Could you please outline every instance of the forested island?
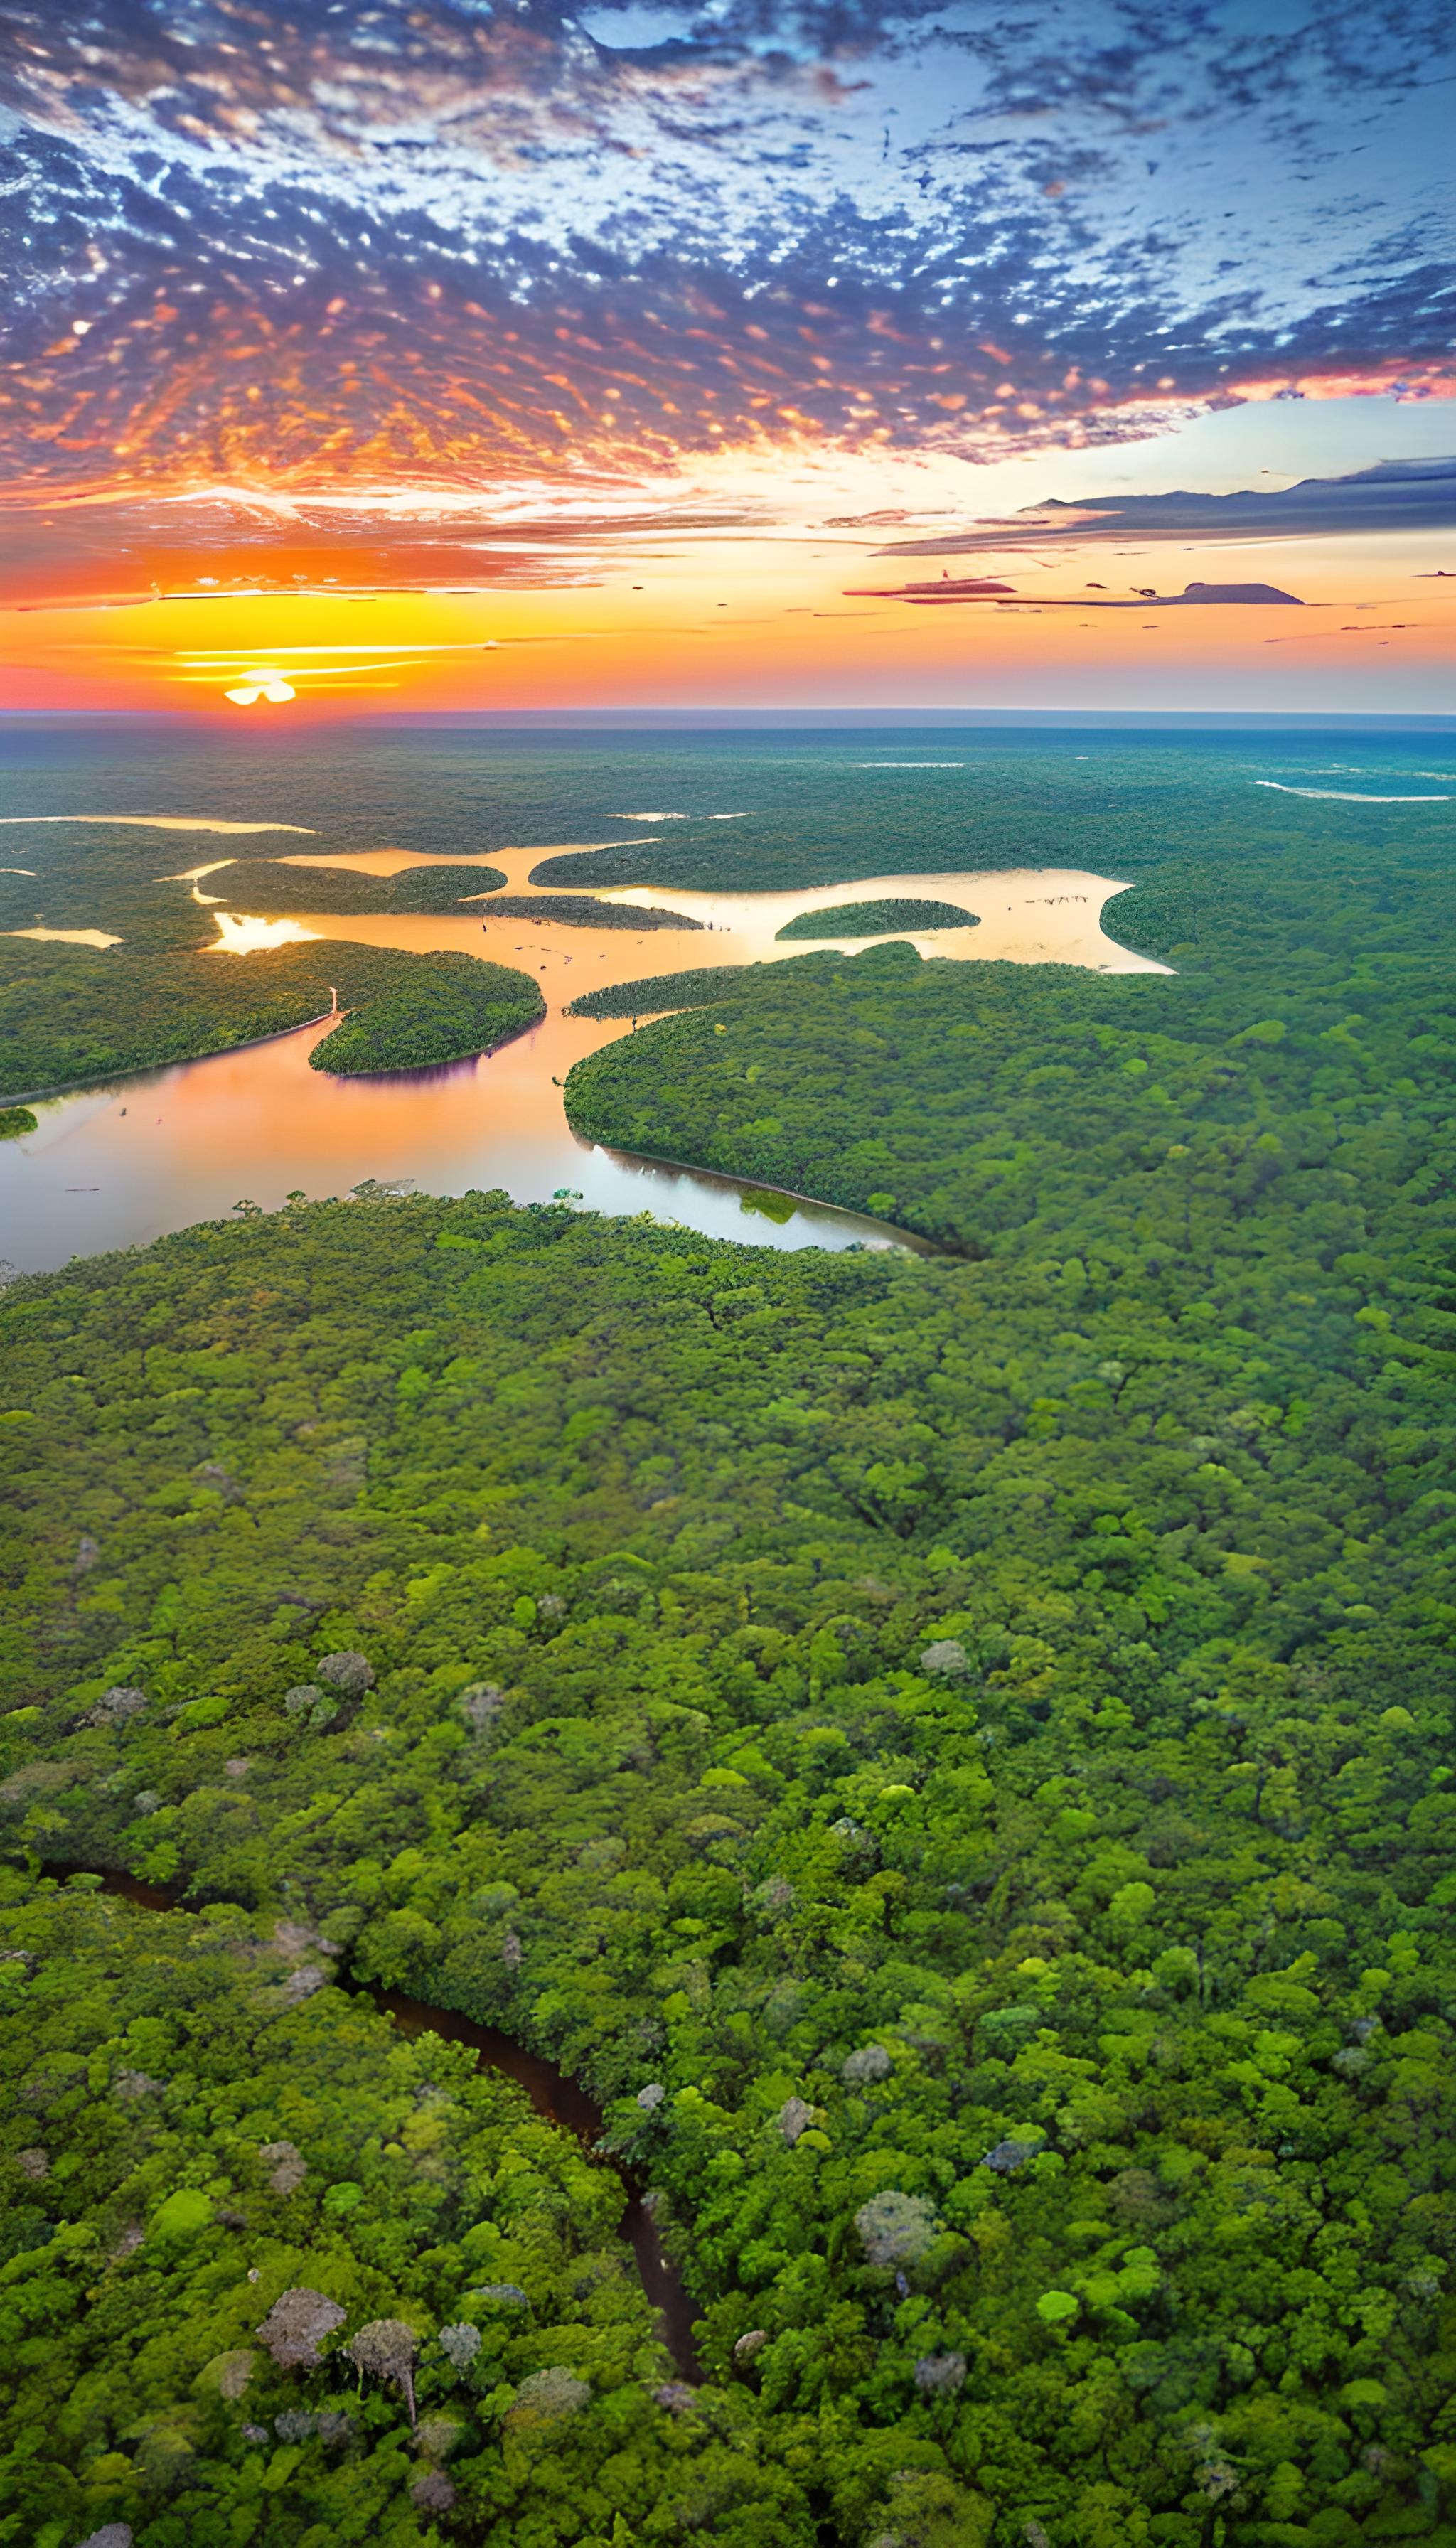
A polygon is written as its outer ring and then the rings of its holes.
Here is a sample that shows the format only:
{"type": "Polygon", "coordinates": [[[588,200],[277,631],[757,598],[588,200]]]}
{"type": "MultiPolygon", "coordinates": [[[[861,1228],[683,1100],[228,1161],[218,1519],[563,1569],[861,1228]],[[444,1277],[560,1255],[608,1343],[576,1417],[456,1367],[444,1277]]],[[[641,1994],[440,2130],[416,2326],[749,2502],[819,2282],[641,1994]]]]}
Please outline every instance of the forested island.
{"type": "Polygon", "coordinates": [[[432,1066],[489,1052],[542,1017],[545,1003],[537,986],[521,971],[449,952],[403,957],[383,950],[386,960],[358,1008],[311,1050],[310,1067],[329,1073],[354,1075],[432,1066]]]}
{"type": "Polygon", "coordinates": [[[385,1070],[444,1062],[488,1047],[533,1022],[543,1008],[539,988],[521,971],[448,954],[419,955],[339,940],[259,950],[243,958],[185,950],[131,955],[32,944],[0,960],[0,1057],[8,1090],[37,1097],[225,1050],[327,1017],[336,1005],[349,1018],[317,1047],[316,1067],[385,1070]],[[462,966],[487,978],[467,981],[462,966]]]}
{"type": "Polygon", "coordinates": [[[799,914],[776,933],[779,941],[832,938],[875,938],[897,933],[913,935],[948,929],[961,929],[977,925],[977,915],[959,906],[941,901],[901,898],[859,902],[817,909],[799,914]]]}
{"type": "Polygon", "coordinates": [[[629,930],[638,933],[661,930],[697,931],[703,926],[699,921],[661,907],[611,903],[597,896],[557,892],[548,894],[491,896],[480,908],[483,921],[499,918],[597,929],[629,930]]]}
{"type": "Polygon", "coordinates": [[[306,911],[311,914],[422,915],[456,912],[464,899],[486,895],[505,882],[504,871],[483,864],[418,864],[386,877],[361,869],[307,863],[294,854],[291,859],[237,858],[214,867],[199,881],[205,895],[229,907],[266,916],[306,911]]]}
{"type": "Polygon", "coordinates": [[[217,954],[214,907],[259,913],[435,913],[504,881],[502,871],[478,864],[418,865],[394,878],[253,859],[222,861],[198,886],[212,901],[195,901],[189,875],[158,875],[159,844],[136,829],[100,821],[29,854],[46,865],[0,877],[0,929],[97,930],[117,940],[107,948],[0,936],[0,1098],[26,1100],[222,1051],[343,1010],[349,1022],[317,1046],[313,1064],[323,1071],[392,1070],[433,1065],[488,1050],[543,1014],[539,988],[520,971],[450,953],[415,954],[337,938],[259,948],[244,956],[217,954]]]}

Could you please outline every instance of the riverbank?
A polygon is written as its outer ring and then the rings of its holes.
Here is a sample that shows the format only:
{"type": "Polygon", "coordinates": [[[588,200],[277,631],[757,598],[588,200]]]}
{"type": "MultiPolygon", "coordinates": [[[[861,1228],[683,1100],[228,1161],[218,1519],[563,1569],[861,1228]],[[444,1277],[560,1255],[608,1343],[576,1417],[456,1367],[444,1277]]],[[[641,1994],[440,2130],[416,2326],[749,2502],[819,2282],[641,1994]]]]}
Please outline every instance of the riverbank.
{"type": "MultiPolygon", "coordinates": [[[[705,2377],[692,2338],[694,2308],[682,2276],[666,2253],[652,2216],[649,2195],[639,2179],[615,2166],[600,2147],[604,2111],[591,2093],[552,2062],[500,2030],[390,1988],[355,1980],[344,1967],[329,1975],[338,1987],[359,1993],[391,2019],[402,2036],[412,2042],[428,2034],[474,2051],[477,2069],[505,2078],[523,2090],[538,2116],[572,2135],[598,2165],[609,2166],[621,2185],[624,2208],[616,2232],[631,2249],[645,2296],[657,2314],[662,2340],[681,2379],[695,2384],[705,2377]]],[[[186,1886],[163,1887],[110,1865],[82,1866],[68,1862],[42,1866],[41,1874],[62,1884],[77,1874],[94,1877],[108,1893],[149,1912],[187,1911],[186,1886]]]]}
{"type": "Polygon", "coordinates": [[[199,1061],[64,1097],[40,1109],[38,1131],[0,1147],[0,1253],[28,1272],[141,1243],[197,1223],[222,1221],[240,1197],[274,1211],[296,1190],[318,1200],[373,1183],[456,1195],[500,1188],[521,1203],[549,1205],[563,1192],[586,1211],[629,1218],[643,1215],[767,1248],[881,1246],[899,1244],[874,1219],[796,1201],[783,1221],[764,1220],[745,1193],[767,1182],[719,1177],[640,1159],[579,1139],[565,1118],[561,1087],[577,1061],[622,1032],[616,1024],[567,1018],[554,1008],[483,1061],[467,1060],[426,1072],[337,1077],[310,1068],[311,1047],[333,1029],[331,1019],[199,1061]]]}

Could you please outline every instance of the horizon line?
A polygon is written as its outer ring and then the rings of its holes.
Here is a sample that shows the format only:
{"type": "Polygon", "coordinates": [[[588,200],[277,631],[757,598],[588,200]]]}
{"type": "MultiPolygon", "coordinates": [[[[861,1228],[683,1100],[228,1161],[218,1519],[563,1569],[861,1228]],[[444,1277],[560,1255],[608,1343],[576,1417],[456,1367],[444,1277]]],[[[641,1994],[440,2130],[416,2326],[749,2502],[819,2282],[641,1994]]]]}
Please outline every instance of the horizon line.
{"type": "MultiPolygon", "coordinates": [[[[1195,727],[1357,726],[1391,728],[1456,728],[1456,710],[1404,711],[1106,708],[1060,706],[985,708],[931,705],[850,707],[823,705],[796,707],[699,705],[690,708],[650,704],[630,707],[457,708],[351,712],[290,720],[296,727],[446,724],[479,724],[502,727],[547,723],[568,727],[607,721],[626,723],[648,719],[687,724],[706,719],[780,725],[827,718],[847,727],[869,721],[902,725],[924,720],[993,726],[1004,721],[1030,721],[1070,725],[1127,724],[1195,727]]],[[[0,725],[46,722],[165,723],[191,727],[237,721],[216,709],[62,707],[0,707],[0,725]]],[[[279,725],[270,719],[268,732],[279,733],[279,725]]]]}

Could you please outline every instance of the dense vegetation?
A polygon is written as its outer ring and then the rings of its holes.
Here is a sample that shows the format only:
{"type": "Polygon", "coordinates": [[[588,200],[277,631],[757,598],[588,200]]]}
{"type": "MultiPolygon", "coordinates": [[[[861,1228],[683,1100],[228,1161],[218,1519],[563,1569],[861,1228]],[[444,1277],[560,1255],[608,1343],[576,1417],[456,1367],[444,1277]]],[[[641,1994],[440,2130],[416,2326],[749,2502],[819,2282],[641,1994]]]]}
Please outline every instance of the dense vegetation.
{"type": "Polygon", "coordinates": [[[1283,984],[1277,1012],[1254,992],[1140,975],[1113,982],[1060,969],[924,963],[899,945],[827,966],[754,969],[692,1009],[607,1046],[576,1066],[566,1086],[572,1125],[589,1138],[705,1165],[894,1218],[942,1243],[975,1252],[1032,1239],[1080,1253],[1116,1231],[1124,1247],[1188,1264],[1221,1247],[1240,1256],[1278,1236],[1280,1260],[1319,1251],[1331,1225],[1383,1259],[1394,1236],[1445,1230],[1429,1209],[1453,1159],[1449,1122],[1456,1009],[1449,958],[1412,961],[1395,978],[1283,984]]]}
{"type": "Polygon", "coordinates": [[[327,1949],[301,1922],[264,1923],[219,1906],[200,1920],[136,1911],[96,1895],[87,1876],[61,1891],[9,1877],[0,1898],[0,1996],[4,2002],[0,2305],[10,2398],[0,2536],[32,2548],[64,2548],[110,2518],[185,2548],[241,2540],[414,2543],[463,2498],[472,2536],[511,2543],[553,2526],[553,2501],[568,2488],[609,2536],[617,2508],[641,2522],[645,2487],[661,2493],[659,2511],[635,2536],[671,2539],[681,2502],[649,2312],[614,2232],[622,2196],[612,2177],[531,2114],[522,2091],[473,2073],[470,2056],[434,2039],[404,2043],[371,2006],[330,1986],[327,1949]]]}
{"type": "Polygon", "coordinates": [[[768,969],[727,964],[647,976],[584,993],[569,1003],[567,1014],[602,1019],[631,1017],[714,1004],[726,993],[733,996],[749,973],[768,969]]]}
{"type": "Polygon", "coordinates": [[[21,1105],[0,1107],[0,1139],[11,1139],[20,1138],[35,1131],[39,1121],[28,1107],[21,1105]]]}
{"type": "Polygon", "coordinates": [[[0,1089],[16,1094],[45,1094],[225,1049],[327,1015],[335,990],[340,1008],[351,1011],[350,1045],[385,1057],[350,1062],[338,1029],[315,1055],[319,1067],[400,1068],[421,1059],[440,1061],[461,1050],[459,1027],[477,1013],[490,1043],[529,1022],[542,1011],[539,990],[525,975],[493,964],[473,968],[487,977],[483,1001],[461,998],[456,968],[475,959],[451,955],[418,955],[337,941],[294,945],[238,958],[180,951],[157,955],[27,944],[0,952],[0,1089]],[[437,1026],[429,1051],[417,1053],[413,1021],[429,1019],[437,1026]]]}
{"type": "MultiPolygon", "coordinates": [[[[542,846],[531,883],[588,892],[619,884],[767,888],[847,882],[858,876],[1019,866],[1049,861],[1145,881],[1177,867],[1194,894],[1180,935],[1196,934],[1208,882],[1243,876],[1251,857],[1272,892],[1284,867],[1301,895],[1330,851],[1372,881],[1448,829],[1443,805],[1329,805],[1257,789],[1251,742],[1105,736],[704,736],[580,739],[350,731],[345,742],[270,729],[266,743],[106,722],[3,737],[15,869],[0,873],[0,1096],[53,1088],[224,1048],[241,1039],[235,1013],[267,1016],[241,1036],[300,1022],[286,968],[224,994],[222,971],[156,959],[196,955],[213,941],[213,920],[176,878],[180,869],[227,860],[200,890],[237,896],[244,876],[266,911],[452,909],[500,872],[464,862],[523,842],[542,846]],[[385,846],[448,856],[452,864],[384,879],[276,864],[282,856],[352,854],[385,846]],[[109,931],[124,942],[107,956],[18,943],[2,933],[34,925],[109,931]],[[285,827],[247,835],[155,831],[119,824],[106,809],[285,827]],[[626,838],[643,803],[682,813],[626,838]],[[91,808],[77,824],[27,819],[91,808]]],[[[1281,737],[1266,762],[1297,781],[1330,747],[1320,738],[1281,737]]],[[[1432,746],[1414,738],[1388,747],[1416,770],[1399,780],[1407,793],[1432,746]]],[[[653,922],[636,912],[615,924],[642,931],[653,922]]],[[[663,1000],[598,1013],[631,1015],[663,1000]]]]}
{"type": "MultiPolygon", "coordinates": [[[[1456,2332],[1451,2282],[1453,1684],[1452,916],[1441,815],[1272,808],[1240,836],[1233,776],[1196,809],[1118,803],[1146,858],[1108,926],[1176,976],[921,962],[906,947],[657,978],[582,1002],[598,1015],[681,1009],[572,1074],[573,1120],[604,1137],[887,1211],[938,1239],[939,1258],[774,1253],[485,1196],[287,1207],[14,1285],[0,1308],[7,1510],[0,1751],[14,2029],[2,2540],[70,2548],[91,2522],[127,2520],[139,2548],[327,2548],[334,2538],[591,2548],[692,2537],[762,2548],[1337,2548],[1456,2538],[1456,2332]],[[498,2025],[591,2084],[701,2305],[702,2386],[672,2385],[612,2230],[613,2183],[442,2044],[402,2045],[358,1996],[372,1985],[498,2025]],[[259,2331],[276,2294],[338,2295],[317,2366],[277,2367],[259,2331]],[[121,1866],[194,1906],[175,1920],[49,1887],[44,1867],[121,1866]]],[[[716,835],[717,881],[761,881],[747,823],[716,835]]],[[[1028,856],[1031,774],[981,821],[1028,856]]],[[[616,881],[707,861],[684,824],[616,881]]],[[[878,841],[862,874],[926,866],[925,840],[878,841]]],[[[1083,782],[1068,757],[1043,801],[1064,811],[1083,782]]],[[[785,864],[830,856],[803,820],[785,864]]],[[[662,779],[612,801],[673,806],[662,779]]]]}
{"type": "MultiPolygon", "coordinates": [[[[1138,880],[1168,862],[1199,862],[1240,872],[1246,861],[1307,870],[1331,855],[1338,870],[1351,853],[1373,873],[1388,855],[1399,864],[1411,846],[1450,838],[1449,803],[1424,763],[1450,746],[1412,736],[1391,746],[1393,777],[1362,778],[1368,800],[1342,805],[1259,786],[1262,776],[1337,788],[1350,782],[1328,775],[1328,738],[1153,738],[1067,733],[1055,736],[901,736],[881,747],[887,763],[917,750],[917,767],[876,767],[876,739],[807,735],[777,740],[718,737],[654,748],[656,800],[683,805],[688,816],[636,839],[542,858],[531,882],[592,890],[627,884],[753,890],[831,885],[893,875],[955,875],[1046,865],[1138,880]],[[706,764],[715,793],[746,809],[739,821],[698,819],[707,790],[693,764],[706,764]],[[1429,805],[1382,803],[1378,791],[1392,785],[1404,793],[1432,791],[1429,805]]],[[[617,752],[580,752],[582,796],[612,767],[617,752]]],[[[531,793],[523,755],[511,767],[531,793]]]]}
{"type": "Polygon", "coordinates": [[[1275,1245],[1279,1280],[1348,1214],[1346,1246],[1438,1245],[1431,1211],[1451,1149],[1449,1115],[1456,1029],[1448,852],[1435,846],[1405,859],[1288,868],[1278,860],[1169,867],[1110,905],[1106,926],[1126,943],[1174,961],[1176,975],[1100,976],[1068,968],[923,962],[907,946],[621,987],[592,996],[592,1013],[683,1011],[589,1057],[569,1077],[566,1107],[576,1129],[594,1139],[706,1165],[896,1218],[942,1243],[977,1251],[1045,1242],[1068,1253],[1116,1235],[1120,1248],[1187,1264],[1275,1245]]]}
{"type": "Polygon", "coordinates": [[[945,902],[903,898],[863,901],[798,914],[775,934],[778,941],[835,938],[874,938],[901,932],[911,935],[977,925],[978,916],[964,908],[945,902]]]}
{"type": "MultiPolygon", "coordinates": [[[[905,2538],[1203,2541],[1212,2518],[1262,2544],[1428,2532],[1445,2476],[1448,2030],[1449,1395],[1440,1312],[1330,1216],[1320,1247],[1289,1265],[1220,1247],[1150,1267],[1112,1201],[1101,1242],[1061,1256],[1042,1233],[979,1263],[768,1255],[483,1199],[297,1208],[14,1288],[4,1315],[16,1533],[12,1530],[11,1845],[38,1858],[124,1862],[152,1880],[324,1930],[368,1977],[503,2024],[594,2082],[619,2146],[652,2176],[702,2302],[710,2386],[671,2429],[696,2526],[733,2541],[905,2538]],[[340,1651],[369,1659],[347,1689],[333,1680],[340,1651]]],[[[184,2536],[204,2476],[108,2427],[95,2442],[148,2548],[184,2536]]],[[[605,2514],[576,2489],[510,2513],[519,2540],[611,2542],[605,2514]]],[[[169,2412],[236,2328],[220,2304],[171,2358],[169,2412]]],[[[492,2539],[493,2502],[462,2482],[451,2534],[492,2539]]],[[[260,2535],[308,2536],[286,2483],[260,2535]]],[[[625,2520],[646,2537],[658,2480],[647,2462],[625,2520]]],[[[109,2375],[106,2316],[74,2337],[109,2375]]]]}
{"type": "Polygon", "coordinates": [[[425,1067],[487,1052],[543,1017],[546,1007],[537,985],[523,972],[462,955],[446,953],[395,959],[410,969],[391,979],[311,1050],[310,1066],[334,1074],[356,1074],[425,1067]]]}
{"type": "MultiPolygon", "coordinates": [[[[207,813],[309,828],[307,837],[224,838],[113,833],[104,857],[88,827],[21,828],[9,833],[6,855],[37,870],[37,886],[17,885],[22,925],[73,875],[90,884],[102,863],[152,874],[234,853],[333,855],[390,847],[464,860],[535,842],[543,855],[531,882],[591,891],[620,883],[771,889],[891,875],[1054,864],[1137,877],[1168,858],[1243,860],[1251,846],[1304,861],[1355,842],[1376,861],[1448,821],[1444,806],[1329,804],[1258,787],[1260,777],[1335,788],[1351,782],[1320,773],[1349,755],[1334,737],[1046,733],[576,735],[269,727],[266,737],[107,720],[4,735],[8,808],[16,815],[108,806],[183,818],[207,813]],[[633,807],[678,810],[683,819],[644,826],[633,807]]],[[[1450,744],[1417,735],[1381,738],[1393,776],[1355,782],[1416,794],[1439,787],[1427,765],[1450,744]]],[[[93,891],[79,920],[47,908],[49,925],[118,926],[93,891]]]]}
{"type": "Polygon", "coordinates": [[[502,870],[479,864],[423,864],[387,876],[320,865],[291,865],[281,859],[237,859],[202,879],[201,890],[235,910],[261,916],[296,913],[420,915],[457,914],[462,901],[485,896],[506,881],[502,870]]]}
{"type": "Polygon", "coordinates": [[[487,1050],[543,1012],[539,991],[522,976],[459,954],[414,955],[331,940],[219,960],[212,905],[197,901],[175,862],[214,865],[197,890],[218,906],[258,915],[490,913],[634,930],[694,928],[698,924],[662,911],[630,911],[581,895],[483,899],[505,880],[501,870],[479,864],[420,865],[389,878],[256,856],[226,857],[228,836],[159,834],[99,818],[97,822],[24,830],[28,868],[0,874],[0,928],[104,929],[122,942],[108,951],[0,937],[0,1096],[43,1095],[216,1052],[326,1014],[336,988],[340,1005],[359,1014],[315,1052],[316,1068],[372,1071],[417,1067],[487,1050]]]}
{"type": "MultiPolygon", "coordinates": [[[[543,1013],[539,990],[522,974],[455,954],[414,954],[340,941],[301,944],[235,957],[215,955],[216,922],[172,864],[180,854],[196,866],[227,842],[204,834],[186,840],[100,821],[25,836],[35,874],[0,877],[0,926],[98,927],[117,933],[122,944],[105,951],[0,937],[0,1095],[46,1094],[216,1052],[325,1015],[334,1003],[354,1014],[312,1056],[318,1069],[359,1071],[414,1067],[488,1049],[543,1013]]],[[[500,870],[479,866],[421,867],[388,880],[247,857],[216,868],[226,905],[265,916],[282,911],[439,911],[504,880],[500,870]]]]}
{"type": "Polygon", "coordinates": [[[608,902],[587,894],[556,893],[545,895],[492,897],[482,917],[523,919],[541,923],[635,931],[639,934],[652,930],[695,931],[702,927],[699,921],[672,911],[652,906],[641,908],[608,902]]]}

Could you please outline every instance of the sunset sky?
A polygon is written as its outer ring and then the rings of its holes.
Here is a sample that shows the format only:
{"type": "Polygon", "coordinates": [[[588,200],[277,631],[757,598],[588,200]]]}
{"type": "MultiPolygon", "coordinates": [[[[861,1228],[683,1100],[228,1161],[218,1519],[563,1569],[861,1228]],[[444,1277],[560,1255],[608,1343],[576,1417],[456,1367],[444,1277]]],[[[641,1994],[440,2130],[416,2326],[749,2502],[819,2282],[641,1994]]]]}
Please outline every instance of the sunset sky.
{"type": "Polygon", "coordinates": [[[673,706],[1436,710],[1449,708],[1456,568],[1449,152],[1453,21],[1444,1],[1039,0],[1035,7],[715,0],[705,8],[426,0],[102,0],[87,10],[54,0],[11,13],[0,46],[10,182],[0,199],[11,290],[0,428],[4,705],[181,709],[256,718],[378,710],[673,706]]]}

